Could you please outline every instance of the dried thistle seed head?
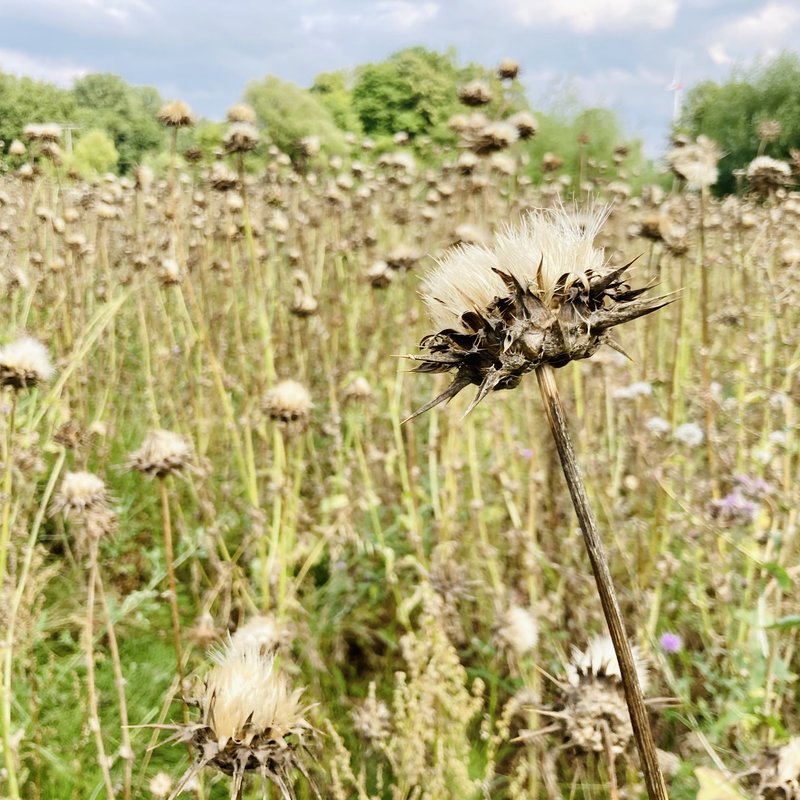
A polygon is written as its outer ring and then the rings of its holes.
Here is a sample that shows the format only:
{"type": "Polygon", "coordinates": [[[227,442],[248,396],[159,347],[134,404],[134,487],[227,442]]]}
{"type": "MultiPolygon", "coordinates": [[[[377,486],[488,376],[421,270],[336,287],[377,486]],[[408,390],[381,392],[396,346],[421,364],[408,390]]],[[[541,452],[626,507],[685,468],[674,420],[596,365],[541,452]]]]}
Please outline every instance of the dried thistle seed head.
{"type": "Polygon", "coordinates": [[[302,689],[291,689],[286,676],[277,670],[273,656],[265,653],[258,647],[236,647],[230,644],[215,656],[215,664],[203,680],[194,703],[200,708],[201,718],[197,723],[168,726],[174,733],[169,741],[188,742],[196,748],[198,755],[179,781],[170,797],[176,798],[187,782],[203,768],[209,766],[232,776],[231,798],[238,797],[247,772],[258,771],[264,779],[273,782],[284,798],[292,798],[293,773],[298,770],[307,777],[307,771],[300,758],[315,730],[305,717],[308,708],[300,704],[302,689]]]}
{"type": "Polygon", "coordinates": [[[484,155],[499,151],[511,146],[519,139],[519,133],[517,127],[509,122],[498,121],[488,123],[482,127],[465,131],[463,135],[464,144],[478,155],[484,155]]]}
{"type": "Polygon", "coordinates": [[[751,187],[755,191],[760,194],[765,195],[788,184],[791,179],[791,169],[788,163],[766,156],[759,156],[752,160],[746,169],[746,176],[751,187]]]}
{"type": "Polygon", "coordinates": [[[531,609],[516,605],[512,605],[499,618],[495,631],[495,638],[501,649],[512,652],[519,658],[534,650],[538,642],[539,634],[539,627],[536,617],[531,609]]]}
{"type": "Polygon", "coordinates": [[[464,85],[459,89],[458,96],[460,101],[467,106],[481,106],[490,103],[492,99],[492,94],[489,86],[486,82],[479,80],[474,80],[464,85]]]}
{"type": "MultiPolygon", "coordinates": [[[[567,669],[567,676],[570,688],[565,695],[559,717],[562,721],[565,739],[569,745],[585,751],[604,752],[608,735],[612,751],[618,754],[626,749],[633,735],[618,663],[610,638],[606,636],[593,638],[585,651],[574,651],[572,660],[567,669]]],[[[637,673],[643,690],[647,688],[648,680],[646,664],[634,646],[633,653],[637,673]]]]}
{"type": "Polygon", "coordinates": [[[770,748],[754,756],[749,767],[741,777],[742,782],[754,797],[765,800],[800,800],[800,737],[794,737],[783,746],[770,748]]]}
{"type": "Polygon", "coordinates": [[[8,154],[11,156],[19,157],[26,156],[27,150],[23,142],[18,139],[14,139],[9,146],[8,154]]]}
{"type": "Polygon", "coordinates": [[[372,399],[374,395],[372,388],[367,379],[362,376],[358,376],[351,381],[344,389],[344,399],[347,401],[360,402],[364,402],[372,399]]]}
{"type": "Polygon", "coordinates": [[[629,265],[612,268],[606,264],[603,251],[593,243],[608,214],[607,208],[597,208],[586,214],[569,213],[561,207],[532,212],[518,228],[505,227],[490,246],[463,245],[451,250],[427,276],[422,285],[422,294],[436,332],[423,338],[420,345],[429,354],[410,357],[419,363],[416,372],[456,372],[449,388],[417,412],[415,416],[452,397],[471,383],[481,387],[468,412],[492,390],[516,388],[523,375],[546,363],[559,368],[570,361],[592,356],[603,344],[615,345],[608,336],[610,328],[654,311],[669,302],[663,298],[639,300],[645,289],[631,289],[622,278],[629,265]]]}
{"type": "Polygon", "coordinates": [[[217,160],[212,167],[208,179],[212,188],[218,191],[228,191],[234,188],[238,185],[238,175],[229,167],[223,162],[217,160]]]}
{"type": "Polygon", "coordinates": [[[28,336],[23,336],[15,341],[0,347],[0,386],[9,386],[15,389],[34,387],[39,383],[50,379],[55,372],[46,348],[40,341],[28,336]]]}
{"type": "Polygon", "coordinates": [[[189,106],[184,102],[179,100],[175,100],[164,105],[159,111],[157,115],[157,120],[166,126],[176,128],[187,127],[194,124],[195,118],[189,106]]]}
{"type": "Polygon", "coordinates": [[[675,173],[686,180],[690,186],[699,188],[711,186],[717,182],[718,176],[717,164],[722,155],[717,144],[707,137],[700,135],[695,143],[681,143],[672,148],[668,154],[667,159],[670,166],[675,173]]]}
{"type": "Polygon", "coordinates": [[[316,136],[308,136],[300,139],[297,144],[299,152],[306,158],[312,158],[318,155],[321,149],[321,140],[316,136]]]}
{"type": "Polygon", "coordinates": [[[127,462],[128,468],[141,472],[151,477],[160,477],[175,473],[187,467],[191,463],[192,451],[190,445],[183,437],[176,433],[164,430],[152,430],[146,437],[138,449],[131,453],[127,462]]]}
{"type": "Polygon", "coordinates": [[[519,63],[514,59],[506,57],[501,60],[497,70],[498,77],[502,80],[512,80],[518,77],[520,69],[519,63]]]}
{"type": "MultiPolygon", "coordinates": [[[[576,687],[583,681],[605,679],[621,685],[621,673],[617,657],[610,636],[603,635],[592,638],[584,651],[573,649],[572,659],[567,668],[567,677],[571,686],[576,687]]],[[[647,662],[637,646],[632,646],[632,653],[637,675],[642,691],[646,691],[649,683],[648,667],[647,662]]]]}
{"type": "Polygon", "coordinates": [[[524,140],[532,138],[538,132],[538,123],[535,117],[527,111],[520,111],[510,116],[506,121],[517,129],[519,139],[524,140]]]}
{"type": "Polygon", "coordinates": [[[251,122],[236,122],[231,124],[225,134],[223,141],[224,146],[227,152],[232,153],[240,153],[254,150],[258,145],[260,141],[260,135],[258,129],[251,122]]]}
{"type": "Polygon", "coordinates": [[[227,112],[227,121],[233,123],[246,123],[255,124],[257,118],[254,109],[250,106],[243,103],[239,103],[230,107],[227,112]]]}
{"type": "Polygon", "coordinates": [[[63,477],[60,488],[53,501],[52,508],[53,513],[63,512],[67,516],[75,517],[84,515],[87,511],[101,507],[106,507],[108,502],[108,492],[104,481],[96,475],[85,471],[77,471],[75,472],[67,472],[63,477]]]}
{"type": "Polygon", "coordinates": [[[271,419],[285,424],[303,422],[307,421],[313,406],[309,392],[303,385],[296,381],[289,379],[280,382],[266,393],[263,406],[265,412],[271,419]]]}
{"type": "Polygon", "coordinates": [[[766,142],[771,142],[780,137],[782,130],[781,124],[778,120],[772,119],[765,119],[758,123],[757,128],[757,133],[759,138],[766,142]]]}
{"type": "Polygon", "coordinates": [[[56,123],[30,123],[24,127],[23,132],[24,137],[31,141],[56,144],[61,140],[62,134],[61,126],[56,123]]]}

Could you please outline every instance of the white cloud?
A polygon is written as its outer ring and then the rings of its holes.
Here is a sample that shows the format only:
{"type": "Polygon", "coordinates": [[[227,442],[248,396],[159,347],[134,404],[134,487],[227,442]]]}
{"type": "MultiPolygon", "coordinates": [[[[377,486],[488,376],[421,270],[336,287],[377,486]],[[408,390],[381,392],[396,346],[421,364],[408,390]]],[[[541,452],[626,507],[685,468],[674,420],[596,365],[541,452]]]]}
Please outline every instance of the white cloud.
{"type": "Polygon", "coordinates": [[[590,33],[601,30],[620,31],[641,28],[665,29],[673,26],[679,6],[679,0],[559,0],[502,0],[517,21],[528,27],[540,27],[565,26],[579,33],[590,33]]]}
{"type": "Polygon", "coordinates": [[[340,32],[343,28],[365,27],[376,28],[382,31],[410,30],[432,20],[438,15],[439,5],[435,2],[415,2],[411,0],[379,0],[371,8],[369,13],[338,13],[331,11],[301,15],[300,20],[304,32],[320,31],[328,33],[340,32]]]}
{"type": "Polygon", "coordinates": [[[20,51],[4,49],[0,48],[0,72],[5,72],[16,75],[29,77],[63,86],[69,86],[74,80],[87,74],[91,70],[71,63],[42,58],[20,51]]]}
{"type": "Polygon", "coordinates": [[[404,30],[414,28],[435,18],[439,10],[438,4],[434,2],[415,3],[408,0],[381,0],[375,5],[375,10],[383,22],[404,30]]]}
{"type": "Polygon", "coordinates": [[[756,11],[740,17],[724,25],[708,50],[709,57],[716,63],[723,65],[732,63],[737,59],[746,59],[761,55],[773,56],[783,48],[794,47],[800,32],[800,4],[784,2],[768,2],[756,11]]]}
{"type": "Polygon", "coordinates": [[[4,0],[4,12],[11,13],[38,21],[55,21],[81,30],[92,29],[131,30],[136,28],[143,22],[151,22],[158,17],[155,7],[147,0],[4,0]]]}

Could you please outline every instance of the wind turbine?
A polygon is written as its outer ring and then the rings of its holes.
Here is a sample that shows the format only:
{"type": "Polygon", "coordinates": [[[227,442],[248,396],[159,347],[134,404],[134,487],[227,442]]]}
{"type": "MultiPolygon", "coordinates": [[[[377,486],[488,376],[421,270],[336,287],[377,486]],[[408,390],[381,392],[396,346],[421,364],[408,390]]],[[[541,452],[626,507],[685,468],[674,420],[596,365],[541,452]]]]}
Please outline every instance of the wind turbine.
{"type": "Polygon", "coordinates": [[[677,59],[676,60],[672,83],[666,89],[673,92],[673,124],[676,124],[680,116],[682,105],[682,94],[684,87],[680,80],[680,65],[677,59]]]}

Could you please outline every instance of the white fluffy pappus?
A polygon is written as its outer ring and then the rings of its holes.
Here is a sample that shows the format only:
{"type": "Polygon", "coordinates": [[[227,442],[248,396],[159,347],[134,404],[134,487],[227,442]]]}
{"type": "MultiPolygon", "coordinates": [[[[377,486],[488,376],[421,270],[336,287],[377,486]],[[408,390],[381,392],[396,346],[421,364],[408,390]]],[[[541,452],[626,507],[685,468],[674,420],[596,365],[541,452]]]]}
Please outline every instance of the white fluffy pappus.
{"type": "Polygon", "coordinates": [[[594,240],[608,217],[610,210],[608,206],[595,207],[587,213],[567,210],[563,206],[553,209],[541,209],[530,212],[518,227],[508,226],[496,236],[492,245],[465,244],[454,248],[426,275],[421,288],[421,294],[435,329],[467,331],[460,318],[467,311],[483,312],[496,298],[508,296],[509,290],[495,269],[510,275],[523,286],[534,289],[546,304],[551,303],[559,279],[565,275],[581,276],[603,268],[605,264],[604,250],[594,247],[594,240]]]}
{"type": "MultiPolygon", "coordinates": [[[[621,683],[621,673],[618,660],[610,636],[606,635],[600,635],[592,638],[584,651],[573,649],[572,660],[567,666],[567,678],[570,685],[577,687],[582,679],[606,677],[621,683]]],[[[649,679],[647,662],[636,645],[631,650],[639,682],[643,692],[647,690],[649,679]]]]}

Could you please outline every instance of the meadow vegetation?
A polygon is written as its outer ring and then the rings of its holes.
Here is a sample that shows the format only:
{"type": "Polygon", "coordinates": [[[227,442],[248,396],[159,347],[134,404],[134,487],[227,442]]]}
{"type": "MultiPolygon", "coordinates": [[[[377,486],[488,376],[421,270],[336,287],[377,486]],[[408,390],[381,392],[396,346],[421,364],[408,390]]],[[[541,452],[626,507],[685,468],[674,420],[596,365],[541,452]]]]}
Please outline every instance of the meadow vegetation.
{"type": "Polygon", "coordinates": [[[609,647],[588,561],[533,375],[512,391],[494,391],[467,416],[471,389],[404,425],[404,420],[448,386],[453,375],[413,375],[420,340],[434,330],[419,295],[422,276],[457,246],[484,244],[535,209],[560,209],[580,221],[587,205],[609,203],[610,212],[594,240],[608,266],[630,266],[631,285],[653,284],[675,302],[615,331],[615,343],[555,374],[630,633],[670,798],[800,798],[797,677],[798,471],[800,200],[788,146],[755,112],[742,175],[724,198],[712,193],[728,157],[697,127],[668,153],[669,174],[648,173],[637,147],[623,141],[612,114],[591,109],[566,120],[529,112],[512,61],[490,71],[415,49],[349,75],[327,74],[285,107],[275,99],[298,91],[272,78],[252,85],[224,123],[195,123],[189,108],[107,76],[88,76],[67,92],[5,77],[0,101],[40,91],[39,110],[20,102],[6,141],[0,185],[0,284],[6,311],[0,329],[0,601],[2,674],[0,794],[13,798],[169,798],[182,786],[187,796],[409,800],[641,797],[644,790],[613,651],[609,647]],[[73,114],[87,125],[67,155],[63,123],[73,114]],[[288,127],[297,108],[310,127],[288,127]]]}

